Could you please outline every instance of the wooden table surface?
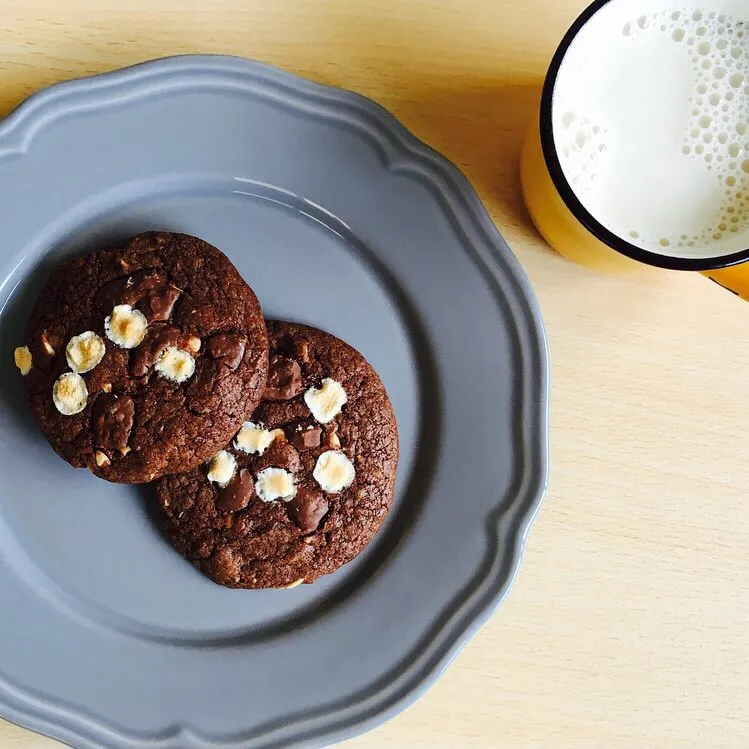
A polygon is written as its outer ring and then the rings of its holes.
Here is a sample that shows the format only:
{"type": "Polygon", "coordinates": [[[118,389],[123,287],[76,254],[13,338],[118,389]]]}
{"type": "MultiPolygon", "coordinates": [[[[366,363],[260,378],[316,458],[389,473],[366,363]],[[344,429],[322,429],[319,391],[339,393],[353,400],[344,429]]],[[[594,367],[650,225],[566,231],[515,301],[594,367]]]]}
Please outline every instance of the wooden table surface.
{"type": "MultiPolygon", "coordinates": [[[[349,749],[588,748],[748,747],[749,743],[749,515],[746,505],[749,444],[749,306],[697,275],[657,272],[634,278],[602,277],[563,261],[545,246],[529,222],[518,191],[517,154],[551,53],[585,0],[4,0],[0,17],[0,110],[3,114],[36,89],[56,81],[179,52],[226,52],[271,62],[310,78],[363,92],[391,109],[412,131],[461,165],[534,283],[547,325],[552,364],[552,485],[531,533],[520,574],[503,606],[424,697],[389,724],[344,745],[349,749]]],[[[4,749],[50,749],[55,743],[0,721],[0,746],[4,749]]]]}

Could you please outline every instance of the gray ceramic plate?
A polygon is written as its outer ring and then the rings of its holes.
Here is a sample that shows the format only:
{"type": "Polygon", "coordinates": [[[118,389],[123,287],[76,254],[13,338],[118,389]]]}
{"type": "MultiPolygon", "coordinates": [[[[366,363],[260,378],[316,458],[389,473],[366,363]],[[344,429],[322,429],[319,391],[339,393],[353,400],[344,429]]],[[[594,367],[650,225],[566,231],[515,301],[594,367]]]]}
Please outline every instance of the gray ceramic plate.
{"type": "Polygon", "coordinates": [[[34,96],[0,125],[0,351],[0,715],[81,748],[170,749],[317,746],[347,737],[394,714],[426,687],[503,597],[518,566],[523,539],[542,496],[547,472],[547,359],[540,316],[524,275],[459,170],[417,140],[380,107],[356,95],[313,84],[245,59],[186,57],[159,61],[95,78],[59,85],[34,96]],[[33,426],[11,358],[31,303],[48,269],[62,259],[153,227],[193,233],[224,249],[256,290],[268,315],[320,325],[358,347],[379,371],[393,400],[400,427],[402,451],[397,501],[385,527],[361,558],[318,583],[288,591],[225,591],[203,578],[173,552],[160,535],[148,489],[109,485],[58,460],[33,426]]]}

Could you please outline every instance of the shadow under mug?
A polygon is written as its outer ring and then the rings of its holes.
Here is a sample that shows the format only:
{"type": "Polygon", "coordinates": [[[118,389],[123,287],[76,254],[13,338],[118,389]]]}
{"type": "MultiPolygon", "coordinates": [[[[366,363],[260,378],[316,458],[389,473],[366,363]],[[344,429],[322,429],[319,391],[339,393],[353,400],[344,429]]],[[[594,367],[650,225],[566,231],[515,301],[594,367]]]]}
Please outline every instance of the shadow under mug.
{"type": "Polygon", "coordinates": [[[597,270],[616,273],[636,270],[642,264],[676,270],[701,272],[726,289],[749,301],[749,248],[728,255],[691,257],[666,255],[639,247],[614,234],[593,217],[580,201],[566,178],[558,156],[554,135],[552,113],[554,90],[561,65],[572,43],[591,18],[610,2],[629,2],[629,0],[596,0],[574,22],[560,44],[551,62],[543,87],[538,118],[532,122],[525,140],[521,157],[521,183],[525,202],[534,224],[552,248],[572,261],[597,270]]]}

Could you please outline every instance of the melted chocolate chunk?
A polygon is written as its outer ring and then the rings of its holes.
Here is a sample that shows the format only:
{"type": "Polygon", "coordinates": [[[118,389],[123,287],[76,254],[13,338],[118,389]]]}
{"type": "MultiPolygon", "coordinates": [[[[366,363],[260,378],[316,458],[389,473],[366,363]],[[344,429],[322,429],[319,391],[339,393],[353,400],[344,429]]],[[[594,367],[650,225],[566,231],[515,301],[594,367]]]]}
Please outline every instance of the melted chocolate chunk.
{"type": "Polygon", "coordinates": [[[226,512],[235,512],[245,508],[254,494],[254,489],[252,477],[247,469],[241,469],[238,473],[228,485],[220,490],[216,502],[216,506],[218,510],[226,512]]]}
{"type": "Polygon", "coordinates": [[[96,401],[93,411],[93,429],[97,446],[111,449],[122,450],[127,447],[134,420],[135,405],[132,398],[125,395],[103,394],[96,401]]]}
{"type": "Polygon", "coordinates": [[[120,278],[106,284],[99,292],[96,297],[96,301],[99,307],[108,315],[115,306],[123,303],[122,299],[128,283],[128,278],[120,278]]]}
{"type": "Polygon", "coordinates": [[[128,304],[138,308],[145,316],[149,324],[168,320],[171,315],[174,306],[181,293],[180,289],[169,283],[168,279],[160,273],[153,271],[142,271],[127,278],[117,279],[105,285],[97,296],[97,302],[107,313],[115,306],[122,304],[128,304]]]}
{"type": "Polygon", "coordinates": [[[298,395],[302,388],[302,378],[300,365],[297,361],[278,355],[271,356],[267,385],[263,396],[265,400],[288,400],[298,395]]]}
{"type": "Polygon", "coordinates": [[[303,426],[301,430],[291,432],[289,436],[289,440],[292,444],[298,450],[302,451],[319,447],[321,443],[322,429],[319,425],[315,425],[308,428],[303,426]]]}
{"type": "Polygon", "coordinates": [[[166,277],[157,273],[146,273],[139,277],[133,276],[131,285],[126,292],[126,296],[134,301],[127,302],[137,307],[145,316],[149,324],[168,320],[176,302],[182,292],[168,281],[166,277]]]}
{"type": "Polygon", "coordinates": [[[131,374],[135,377],[142,377],[148,374],[166,347],[171,346],[178,346],[182,335],[178,329],[163,323],[158,323],[149,327],[145,338],[141,344],[134,350],[130,364],[131,374]]]}
{"type": "Polygon", "coordinates": [[[228,368],[232,371],[236,370],[243,358],[245,351],[247,342],[245,337],[238,333],[224,333],[213,336],[208,342],[208,352],[211,357],[220,361],[220,363],[228,368]]]}
{"type": "Polygon", "coordinates": [[[289,516],[296,525],[305,533],[311,533],[317,529],[322,519],[328,511],[329,507],[328,503],[321,492],[307,487],[299,487],[296,495],[287,506],[289,516]]]}

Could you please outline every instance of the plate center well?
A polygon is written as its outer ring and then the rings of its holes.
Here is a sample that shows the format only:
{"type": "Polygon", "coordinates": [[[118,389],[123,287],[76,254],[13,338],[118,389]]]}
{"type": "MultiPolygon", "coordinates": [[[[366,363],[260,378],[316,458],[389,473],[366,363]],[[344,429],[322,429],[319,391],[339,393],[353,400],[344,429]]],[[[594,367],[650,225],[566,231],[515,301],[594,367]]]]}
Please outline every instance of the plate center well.
{"type": "Polygon", "coordinates": [[[32,245],[20,269],[4,268],[0,296],[0,342],[2,346],[0,418],[12,428],[0,430],[0,558],[35,589],[73,615],[134,635],[183,641],[252,636],[301,624],[330,607],[367,578],[397,541],[399,504],[413,464],[421,404],[417,367],[397,288],[350,229],[322,209],[288,192],[246,180],[185,180],[177,187],[143,186],[135,199],[131,187],[82,207],[32,245]],[[201,576],[172,550],[160,533],[158,512],[151,487],[114,486],[67,465],[53,453],[33,422],[24,401],[21,380],[12,363],[12,348],[22,343],[26,317],[49,270],[65,258],[117,242],[149,228],[193,233],[223,249],[255,290],[267,316],[299,321],[326,329],[357,347],[379,371],[394,404],[401,436],[400,490],[392,516],[373,544],[358,560],[315,584],[288,591],[233,591],[221,588],[201,576]]]}

